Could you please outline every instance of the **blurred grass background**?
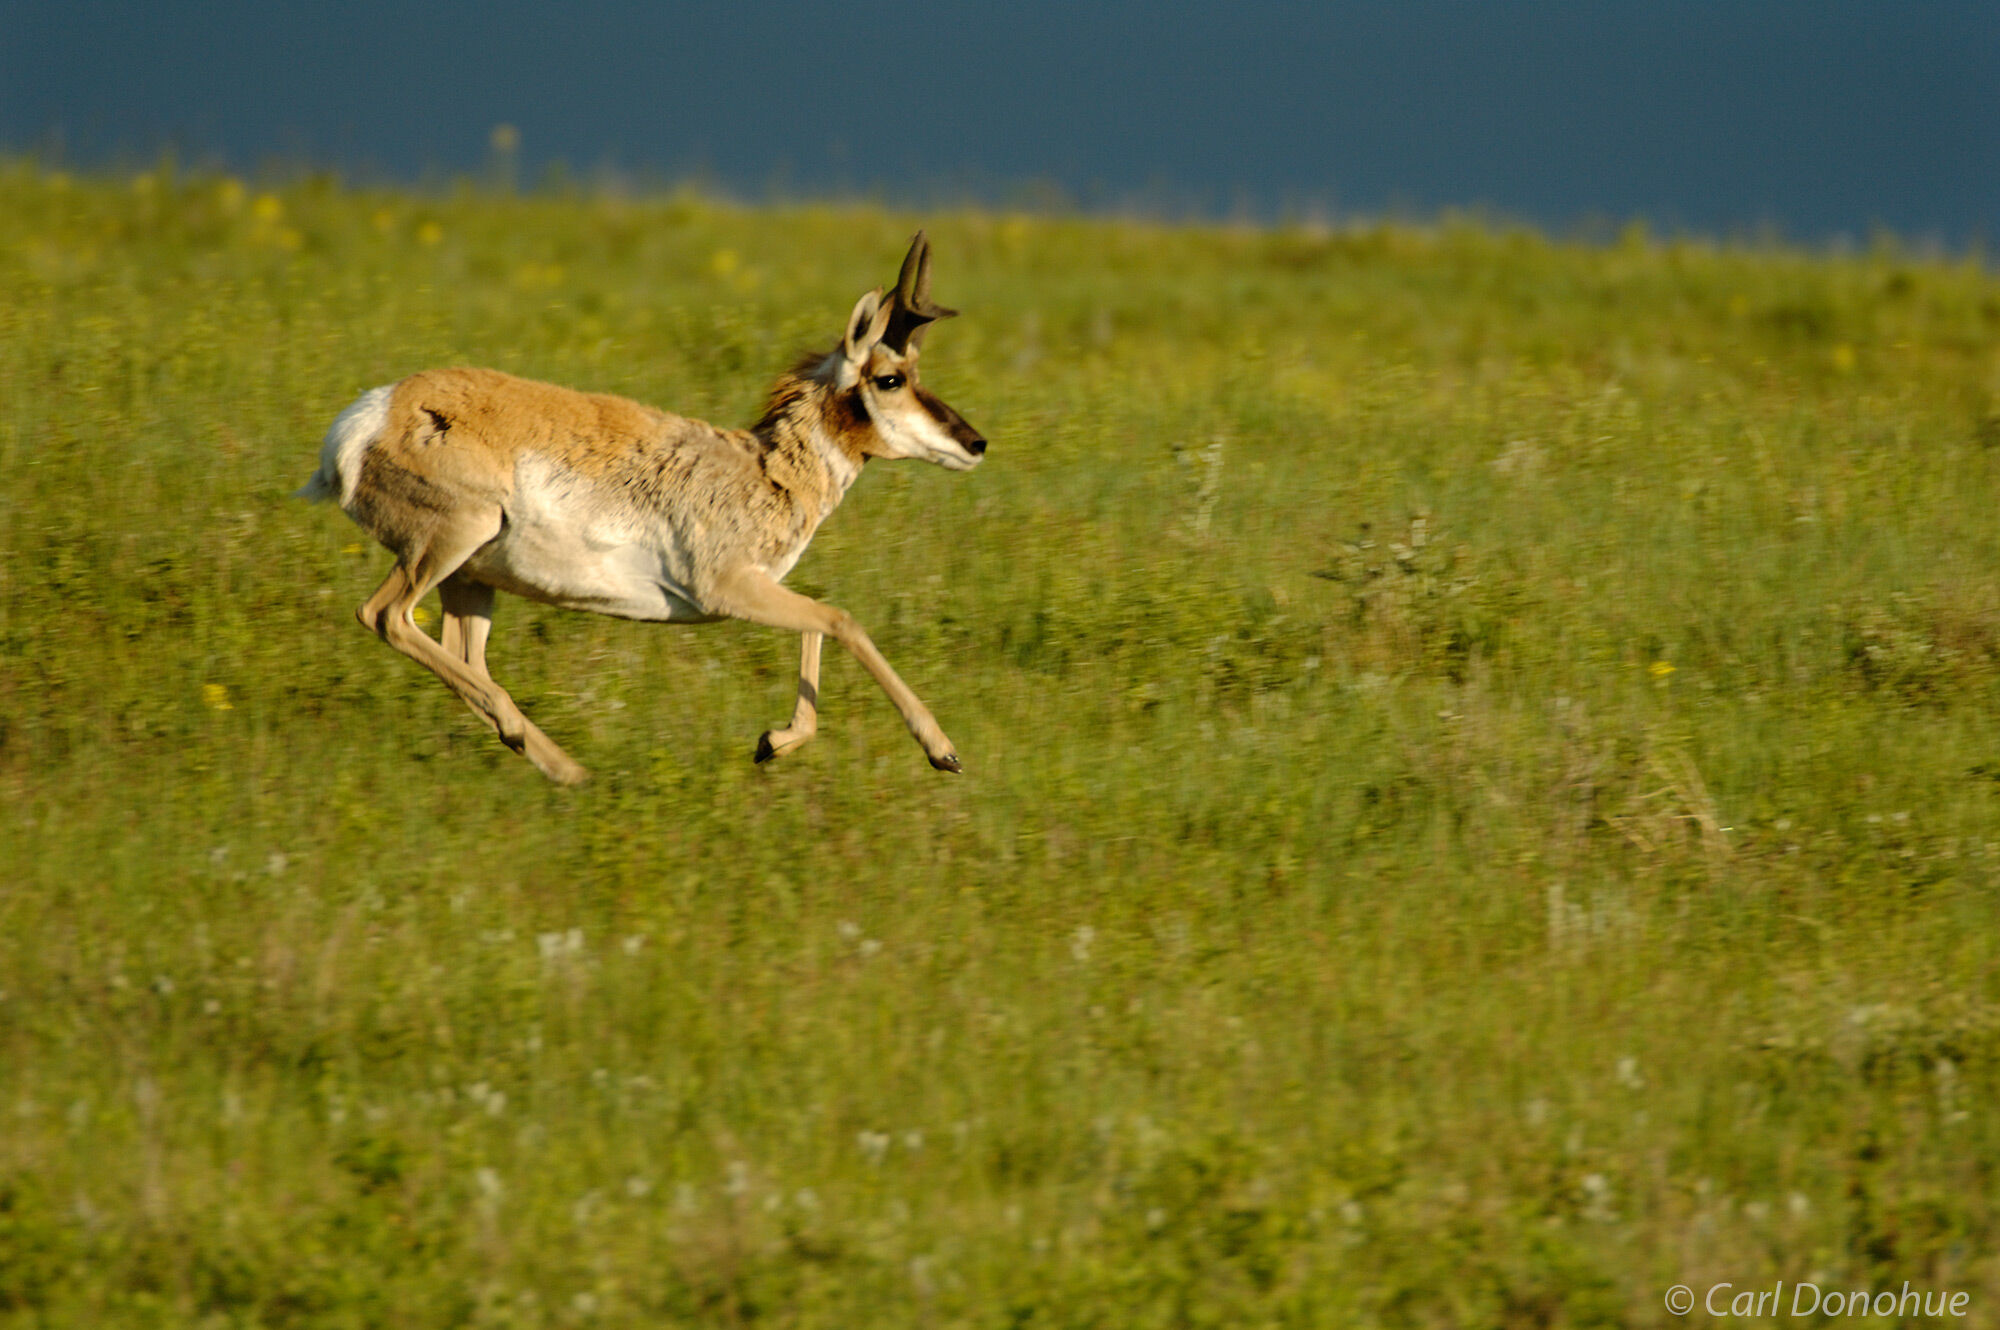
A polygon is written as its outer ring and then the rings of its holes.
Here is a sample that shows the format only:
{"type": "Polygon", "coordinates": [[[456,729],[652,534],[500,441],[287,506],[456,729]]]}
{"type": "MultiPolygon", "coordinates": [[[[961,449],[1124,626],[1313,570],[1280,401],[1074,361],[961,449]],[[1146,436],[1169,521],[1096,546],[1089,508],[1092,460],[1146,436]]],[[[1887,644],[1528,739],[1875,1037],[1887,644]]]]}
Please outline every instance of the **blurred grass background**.
{"type": "Polygon", "coordinates": [[[2000,840],[2000,285],[1981,263],[1876,247],[1845,256],[1648,237],[1586,247],[1477,221],[1254,230],[970,212],[913,218],[863,206],[746,210],[697,196],[405,195],[172,174],[77,180],[17,160],[0,171],[0,1324],[26,1326],[1200,1326],[1653,1325],[1671,1283],[1970,1289],[1972,1324],[1995,1324],[2000,840]],[[768,769],[749,762],[757,734],[790,714],[796,640],[740,625],[670,630],[501,602],[490,660],[526,711],[595,774],[580,790],[550,788],[423,671],[371,641],[351,618],[388,559],[335,511],[292,502],[330,418],[361,390],[431,364],[481,363],[741,425],[793,352],[826,343],[921,223],[934,238],[939,297],[967,312],[930,338],[925,380],[994,441],[978,473],[872,466],[791,580],[855,613],[956,740],[967,776],[933,774],[865,674],[829,653],[821,737],[768,769]]]}

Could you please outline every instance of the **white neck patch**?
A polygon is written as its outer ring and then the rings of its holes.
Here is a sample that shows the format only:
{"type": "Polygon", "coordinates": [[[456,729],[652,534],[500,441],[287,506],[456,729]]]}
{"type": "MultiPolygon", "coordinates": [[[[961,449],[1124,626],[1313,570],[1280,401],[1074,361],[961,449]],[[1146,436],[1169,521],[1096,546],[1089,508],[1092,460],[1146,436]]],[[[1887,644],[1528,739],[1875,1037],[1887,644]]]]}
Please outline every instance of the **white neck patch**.
{"type": "Polygon", "coordinates": [[[848,455],[825,429],[815,423],[810,430],[810,438],[816,453],[826,468],[835,485],[834,502],[838,501],[860,475],[860,463],[848,455]]]}

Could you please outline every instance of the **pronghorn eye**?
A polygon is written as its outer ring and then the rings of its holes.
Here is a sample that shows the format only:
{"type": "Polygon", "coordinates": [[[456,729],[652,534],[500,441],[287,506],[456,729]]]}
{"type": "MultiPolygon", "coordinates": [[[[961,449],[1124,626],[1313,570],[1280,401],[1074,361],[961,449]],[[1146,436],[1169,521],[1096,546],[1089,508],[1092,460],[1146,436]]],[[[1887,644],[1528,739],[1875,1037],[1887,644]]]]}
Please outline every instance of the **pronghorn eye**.
{"type": "Polygon", "coordinates": [[[889,374],[874,377],[873,384],[879,391],[890,392],[902,388],[906,382],[905,376],[898,374],[889,374]]]}

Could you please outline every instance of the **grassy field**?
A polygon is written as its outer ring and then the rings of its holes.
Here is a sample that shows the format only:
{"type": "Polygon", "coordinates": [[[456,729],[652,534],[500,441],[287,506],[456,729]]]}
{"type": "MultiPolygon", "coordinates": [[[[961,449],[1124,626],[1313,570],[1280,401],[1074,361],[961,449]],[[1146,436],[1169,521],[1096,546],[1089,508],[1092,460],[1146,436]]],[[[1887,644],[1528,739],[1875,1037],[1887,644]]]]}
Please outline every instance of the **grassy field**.
{"type": "Polygon", "coordinates": [[[1967,1325],[2000,1323],[2000,282],[1978,264],[1876,249],[1846,257],[1627,236],[1596,248],[1470,223],[1265,231],[856,208],[737,209],[697,198],[425,197],[167,175],[79,182],[16,162],[0,178],[0,1326],[1658,1326],[1669,1285],[1968,1292],[1967,1325]],[[917,224],[934,237],[938,298],[966,312],[929,338],[925,380],[993,440],[979,471],[870,467],[791,581],[854,612],[956,740],[967,775],[933,773],[863,671],[830,651],[821,736],[793,758],[753,767],[757,734],[790,715],[796,639],[744,626],[656,628],[501,601],[494,673],[595,779],[558,790],[352,617],[388,560],[336,511],[293,502],[329,419],[360,390],[430,365],[478,362],[741,425],[795,351],[832,342],[854,297],[887,280],[917,224]]]}

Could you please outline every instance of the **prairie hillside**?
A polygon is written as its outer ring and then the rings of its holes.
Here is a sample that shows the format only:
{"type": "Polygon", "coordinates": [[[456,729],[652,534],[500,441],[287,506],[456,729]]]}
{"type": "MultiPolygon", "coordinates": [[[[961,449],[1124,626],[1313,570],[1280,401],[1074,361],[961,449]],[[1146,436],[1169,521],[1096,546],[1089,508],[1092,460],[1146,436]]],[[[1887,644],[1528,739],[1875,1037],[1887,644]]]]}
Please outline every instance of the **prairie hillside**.
{"type": "Polygon", "coordinates": [[[1980,263],[1877,247],[1848,256],[1627,234],[1594,247],[1468,221],[1258,230],[863,206],[747,210],[689,194],[626,198],[387,193],[180,175],[71,179],[15,161],[0,187],[0,1326],[1557,1326],[1669,1324],[1668,1286],[1969,1290],[1968,1325],[2000,1324],[2000,282],[1980,263]],[[753,766],[757,735],[791,714],[796,639],[739,624],[666,629],[500,601],[492,670],[594,780],[558,790],[352,616],[389,560],[335,510],[295,502],[329,420],[360,391],[430,365],[483,364],[744,425],[797,351],[831,344],[857,295],[887,281],[917,225],[934,241],[936,298],[965,312],[927,340],[924,380],[993,441],[977,472],[872,465],[789,581],[854,613],[956,741],[966,775],[934,773],[868,676],[829,647],[819,737],[792,757],[753,766]]]}

